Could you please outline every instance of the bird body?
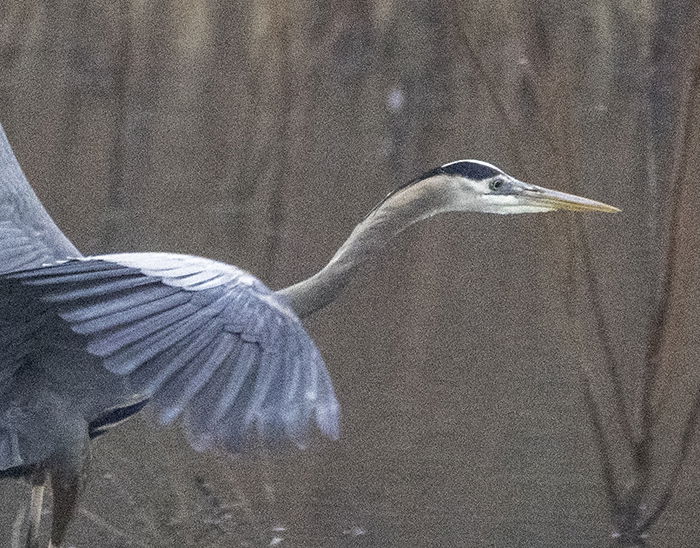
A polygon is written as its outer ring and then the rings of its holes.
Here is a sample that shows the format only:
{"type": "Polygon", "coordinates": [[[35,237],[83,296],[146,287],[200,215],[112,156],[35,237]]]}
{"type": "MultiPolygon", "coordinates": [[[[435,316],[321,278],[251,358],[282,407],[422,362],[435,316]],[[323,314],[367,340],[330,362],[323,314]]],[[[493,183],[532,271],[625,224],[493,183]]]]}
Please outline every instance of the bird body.
{"type": "Polygon", "coordinates": [[[25,477],[33,485],[27,546],[38,546],[43,490],[49,480],[53,491],[52,546],[60,546],[74,509],[89,459],[89,441],[143,409],[150,408],[161,423],[181,422],[194,449],[240,452],[253,432],[260,439],[271,441],[288,439],[303,447],[314,424],[331,439],[339,436],[339,408],[329,375],[321,355],[300,321],[335,299],[364,264],[376,258],[389,241],[413,223],[447,211],[494,213],[542,212],[557,209],[618,211],[606,204],[524,183],[488,163],[470,159],[443,165],[402,186],[382,200],[355,229],[326,266],[310,278],[275,292],[250,274],[234,266],[199,257],[164,253],[130,253],[83,257],[50,219],[23,175],[0,126],[0,476],[25,477]]]}

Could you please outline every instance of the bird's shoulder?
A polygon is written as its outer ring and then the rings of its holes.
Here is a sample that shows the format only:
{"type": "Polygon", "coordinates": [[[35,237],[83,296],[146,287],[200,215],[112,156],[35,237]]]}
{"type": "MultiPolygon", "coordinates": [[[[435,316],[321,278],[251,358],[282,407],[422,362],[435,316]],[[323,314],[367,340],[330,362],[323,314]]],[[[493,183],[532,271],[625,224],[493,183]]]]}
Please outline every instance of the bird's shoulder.
{"type": "Polygon", "coordinates": [[[205,257],[183,254],[163,252],[137,252],[101,255],[75,259],[82,262],[97,261],[110,263],[137,270],[145,276],[158,278],[164,285],[190,292],[202,292],[233,289],[238,293],[245,293],[256,301],[256,304],[269,308],[277,314],[295,322],[300,320],[284,299],[253,274],[237,266],[205,257]]]}
{"type": "Polygon", "coordinates": [[[257,277],[236,266],[219,261],[199,256],[164,252],[137,252],[128,253],[107,254],[85,257],[76,260],[86,263],[95,261],[106,262],[141,271],[144,275],[162,278],[164,282],[173,287],[179,287],[191,291],[197,291],[230,283],[242,284],[262,293],[272,293],[257,277]],[[211,277],[203,276],[207,272],[211,277]]]}

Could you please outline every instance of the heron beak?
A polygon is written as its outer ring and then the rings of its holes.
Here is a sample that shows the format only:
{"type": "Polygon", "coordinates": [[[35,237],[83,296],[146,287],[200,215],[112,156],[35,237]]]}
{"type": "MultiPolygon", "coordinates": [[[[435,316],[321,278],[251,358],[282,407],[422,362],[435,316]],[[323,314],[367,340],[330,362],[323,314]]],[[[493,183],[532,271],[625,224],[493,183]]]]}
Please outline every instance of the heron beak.
{"type": "Polygon", "coordinates": [[[570,194],[532,185],[528,185],[520,194],[535,205],[539,205],[554,210],[589,211],[596,211],[608,213],[616,213],[621,211],[619,208],[600,202],[570,194]]]}

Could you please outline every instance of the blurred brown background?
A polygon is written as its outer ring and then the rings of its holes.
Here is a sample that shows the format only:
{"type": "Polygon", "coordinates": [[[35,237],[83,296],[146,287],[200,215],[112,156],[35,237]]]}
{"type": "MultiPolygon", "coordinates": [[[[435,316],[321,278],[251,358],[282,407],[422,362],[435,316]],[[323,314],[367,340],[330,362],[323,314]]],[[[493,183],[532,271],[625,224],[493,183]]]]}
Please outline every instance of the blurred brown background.
{"type": "MultiPolygon", "coordinates": [[[[648,512],[671,491],[670,503],[650,531],[651,547],[700,546],[700,456],[689,421],[698,389],[700,283],[697,174],[700,164],[698,65],[699,9],[696,0],[620,2],[616,0],[526,0],[414,2],[400,0],[292,2],[256,1],[167,2],[135,0],[112,2],[0,2],[0,117],[24,170],[59,225],[84,253],[136,250],[169,250],[211,257],[245,267],[276,289],[318,270],[365,214],[389,189],[429,168],[460,158],[482,158],[525,180],[616,204],[623,214],[522,216],[448,215],[420,225],[403,234],[364,280],[308,324],[329,365],[343,409],[343,437],[339,443],[322,442],[307,452],[230,458],[194,454],[176,428],[162,432],[140,417],[97,442],[91,480],[69,538],[74,546],[606,546],[614,532],[598,438],[590,418],[597,415],[606,440],[619,497],[632,490],[636,476],[624,438],[620,393],[633,435],[640,435],[642,387],[653,387],[648,512]],[[659,382],[643,384],[649,370],[659,382]],[[596,406],[586,405],[586,385],[596,406]]],[[[7,481],[0,486],[0,544],[7,546],[27,501],[27,486],[7,481]]]]}

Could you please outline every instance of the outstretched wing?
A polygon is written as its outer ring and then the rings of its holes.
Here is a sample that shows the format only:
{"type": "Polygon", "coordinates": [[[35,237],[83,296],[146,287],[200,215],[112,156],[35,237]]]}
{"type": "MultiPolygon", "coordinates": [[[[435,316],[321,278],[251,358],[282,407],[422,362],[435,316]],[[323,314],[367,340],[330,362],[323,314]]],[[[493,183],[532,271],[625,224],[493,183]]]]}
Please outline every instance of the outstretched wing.
{"type": "Polygon", "coordinates": [[[238,268],[202,258],[158,253],[138,253],[95,257],[7,275],[8,284],[22,284],[20,289],[45,305],[78,336],[86,352],[99,357],[107,370],[126,379],[134,393],[150,400],[162,422],[169,423],[181,417],[194,448],[219,447],[235,452],[242,448],[253,426],[267,439],[289,438],[302,446],[313,422],[328,436],[338,436],[338,406],[328,373],[320,354],[294,313],[257,279],[238,268]]]}
{"type": "Polygon", "coordinates": [[[63,234],[55,224],[42,205],[27,181],[13,153],[4,131],[0,125],[0,274],[35,267],[69,257],[81,257],[80,253],[63,234]]]}

